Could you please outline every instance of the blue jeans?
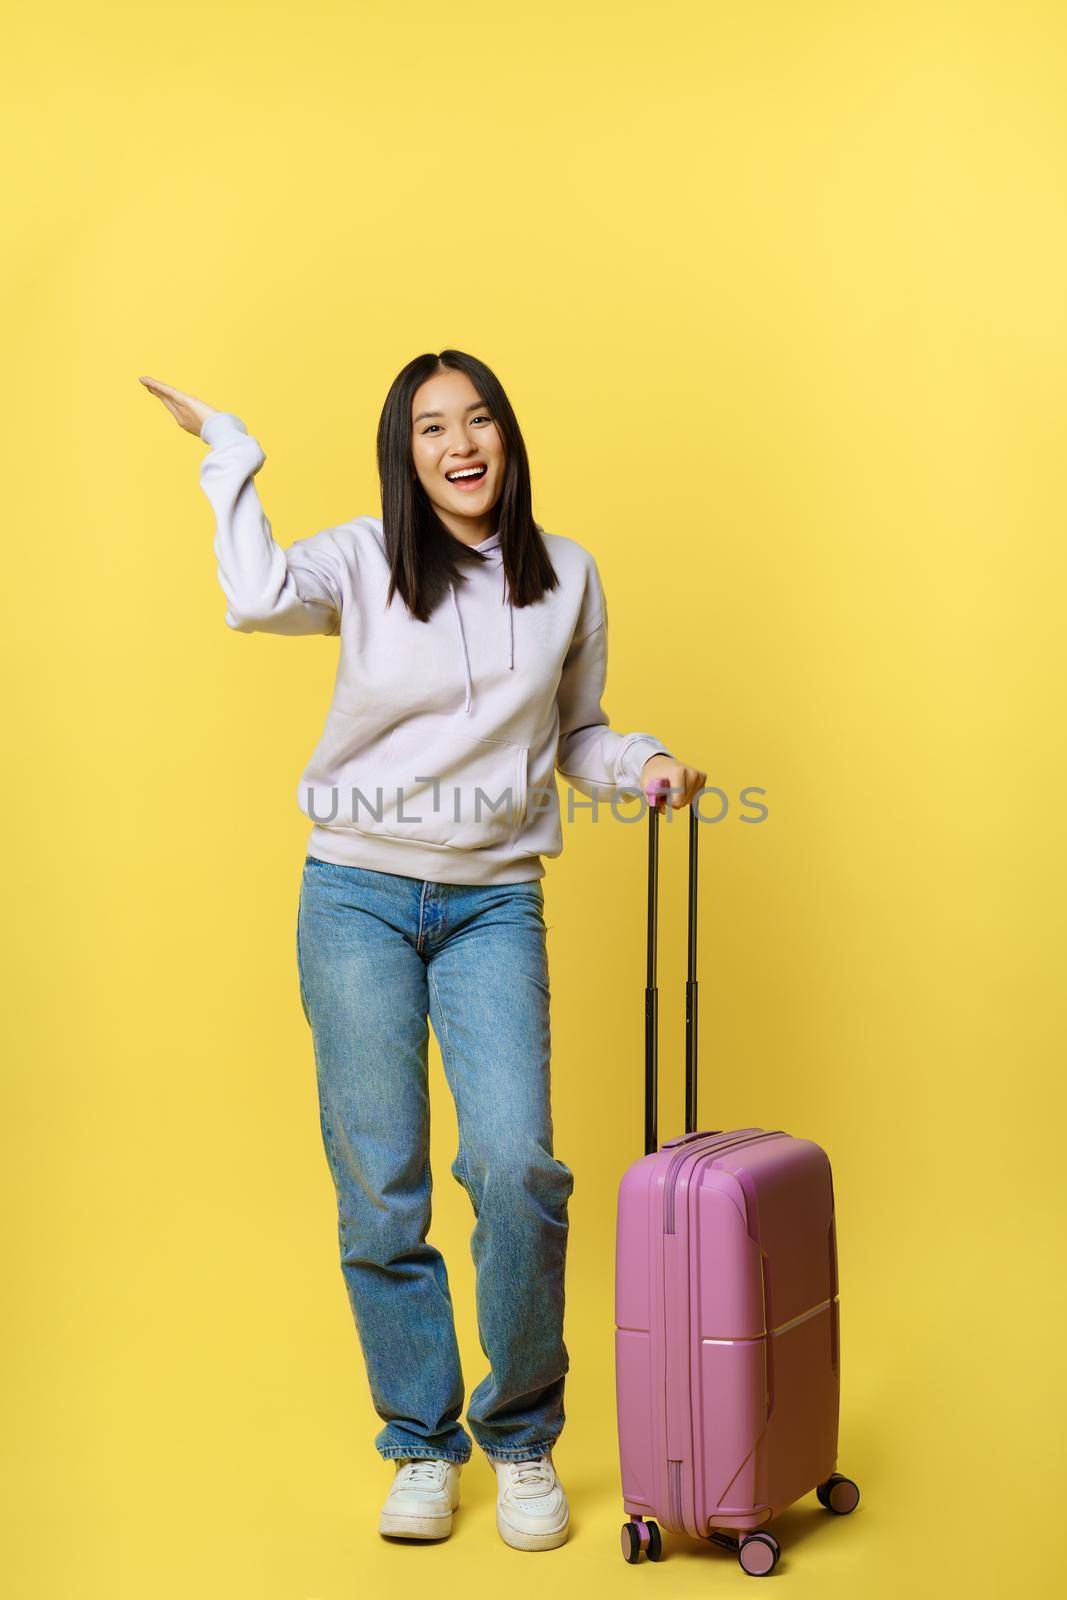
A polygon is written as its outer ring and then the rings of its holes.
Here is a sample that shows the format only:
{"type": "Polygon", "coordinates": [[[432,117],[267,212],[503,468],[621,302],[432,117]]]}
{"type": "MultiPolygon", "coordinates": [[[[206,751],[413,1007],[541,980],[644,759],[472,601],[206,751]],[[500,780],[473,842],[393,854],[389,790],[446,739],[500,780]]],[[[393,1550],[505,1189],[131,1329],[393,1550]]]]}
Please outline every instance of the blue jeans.
{"type": "Polygon", "coordinates": [[[492,1460],[519,1460],[548,1453],[564,1424],[563,1391],[568,1358],[562,1335],[570,1170],[553,1156],[550,1092],[549,984],[541,880],[493,886],[452,885],[306,858],[296,928],[301,1001],[313,1035],[322,1137],[337,1196],[341,1266],[377,1413],[385,1424],[374,1441],[383,1457],[469,1459],[473,1441],[460,1422],[464,1391],[445,1262],[426,1236],[431,1216],[427,1066],[428,1019],[437,1038],[457,1114],[460,1144],[451,1171],[470,1196],[476,1220],[471,1245],[476,1270],[478,1333],[490,1370],[471,1396],[466,1419],[476,1442],[492,1460]]]}

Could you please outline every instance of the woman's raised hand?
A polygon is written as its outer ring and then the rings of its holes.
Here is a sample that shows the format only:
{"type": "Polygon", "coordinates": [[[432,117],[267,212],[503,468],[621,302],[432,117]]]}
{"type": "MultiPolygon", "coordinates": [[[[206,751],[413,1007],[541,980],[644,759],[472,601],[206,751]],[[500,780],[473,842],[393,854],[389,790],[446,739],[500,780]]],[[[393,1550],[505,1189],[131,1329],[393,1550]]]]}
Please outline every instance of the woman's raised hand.
{"type": "Polygon", "coordinates": [[[216,414],[216,409],[193,396],[146,376],[141,376],[139,380],[150,392],[159,398],[175,418],[183,429],[199,437],[202,425],[209,416],[216,414]]]}

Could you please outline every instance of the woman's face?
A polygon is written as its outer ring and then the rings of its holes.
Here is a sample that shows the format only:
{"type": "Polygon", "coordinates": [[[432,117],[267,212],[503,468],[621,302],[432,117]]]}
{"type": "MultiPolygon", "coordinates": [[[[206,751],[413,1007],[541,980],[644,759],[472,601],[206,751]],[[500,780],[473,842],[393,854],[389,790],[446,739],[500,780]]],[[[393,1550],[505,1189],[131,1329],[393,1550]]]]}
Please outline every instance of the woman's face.
{"type": "Polygon", "coordinates": [[[471,379],[463,372],[450,369],[436,373],[416,390],[412,404],[412,454],[416,473],[434,508],[450,531],[461,537],[485,530],[482,537],[488,537],[488,516],[499,497],[503,484],[505,452],[497,426],[471,379]]]}

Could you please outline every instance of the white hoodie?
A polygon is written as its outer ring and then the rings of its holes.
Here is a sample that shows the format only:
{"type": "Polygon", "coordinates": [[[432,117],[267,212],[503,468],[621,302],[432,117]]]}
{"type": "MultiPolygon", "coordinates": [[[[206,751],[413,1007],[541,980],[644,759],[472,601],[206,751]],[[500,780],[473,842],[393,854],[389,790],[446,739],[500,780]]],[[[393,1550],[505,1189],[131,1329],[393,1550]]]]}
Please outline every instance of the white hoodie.
{"type": "MultiPolygon", "coordinates": [[[[365,515],[300,540],[284,551],[275,542],[253,481],[266,456],[238,416],[216,412],[205,421],[200,435],[212,448],[201,464],[200,482],[215,512],[217,573],[228,602],[225,622],[238,632],[339,635],[341,646],[333,698],[321,739],[298,783],[298,805],[313,822],[307,852],[326,861],[454,884],[508,883],[543,878],[542,857],[561,853],[562,835],[555,769],[583,794],[608,803],[615,794],[640,794],[642,764],[665,747],[650,733],[614,733],[602,706],[607,660],[606,604],[595,559],[574,540],[538,529],[561,583],[534,604],[515,609],[509,601],[498,534],[474,547],[490,559],[467,573],[425,624],[413,618],[399,593],[385,606],[390,574],[380,518],[365,515]]],[[[611,823],[609,803],[593,813],[611,823]]]]}

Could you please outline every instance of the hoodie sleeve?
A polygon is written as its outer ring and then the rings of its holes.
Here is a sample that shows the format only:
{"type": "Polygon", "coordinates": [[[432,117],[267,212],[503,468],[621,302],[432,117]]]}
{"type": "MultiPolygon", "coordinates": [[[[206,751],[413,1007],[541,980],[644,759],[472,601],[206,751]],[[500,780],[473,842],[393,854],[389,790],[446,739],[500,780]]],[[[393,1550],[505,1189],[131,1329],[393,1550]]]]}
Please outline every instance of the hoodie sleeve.
{"type": "Polygon", "coordinates": [[[241,633],[264,632],[287,635],[336,634],[340,632],[342,556],[329,529],[295,543],[285,552],[273,539],[271,526],[263,510],[253,479],[266,460],[263,450],[238,416],[218,411],[205,420],[200,435],[212,448],[200,467],[200,483],[217,517],[214,547],[220,584],[227,598],[226,625],[241,633]]]}
{"type": "Polygon", "coordinates": [[[593,562],[585,604],[563,666],[557,697],[560,730],[556,762],[557,771],[576,789],[589,797],[609,799],[614,792],[641,793],[641,773],[644,763],[655,753],[671,754],[654,735],[642,732],[618,733],[610,728],[608,715],[602,705],[607,673],[607,608],[597,569],[593,562]]]}

